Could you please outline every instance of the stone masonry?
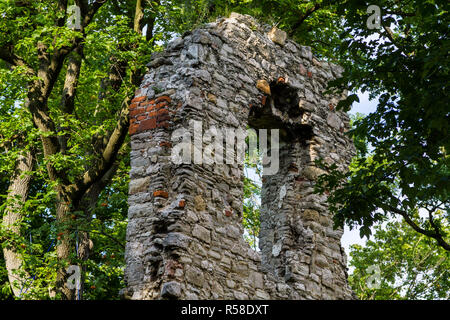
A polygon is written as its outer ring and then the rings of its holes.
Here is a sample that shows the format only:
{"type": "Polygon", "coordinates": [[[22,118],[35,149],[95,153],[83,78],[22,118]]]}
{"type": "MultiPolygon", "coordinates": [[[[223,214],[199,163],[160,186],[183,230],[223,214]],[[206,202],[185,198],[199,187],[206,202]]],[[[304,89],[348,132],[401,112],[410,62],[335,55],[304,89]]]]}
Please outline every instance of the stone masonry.
{"type": "Polygon", "coordinates": [[[230,17],[217,20],[172,41],[163,52],[153,55],[148,71],[130,107],[131,163],[129,194],[129,220],[127,232],[125,281],[127,286],[121,294],[128,299],[352,299],[353,295],[347,283],[346,258],[340,242],[343,231],[333,229],[332,218],[326,206],[326,197],[313,193],[314,182],[323,171],[315,165],[315,160],[322,157],[327,164],[334,164],[345,171],[355,151],[352,142],[344,133],[350,128],[347,113],[335,110],[336,103],[346,95],[324,95],[328,81],[340,76],[342,68],[315,58],[309,47],[299,45],[288,39],[283,31],[259,24],[251,17],[233,13],[230,17]],[[264,176],[261,201],[260,251],[254,251],[243,239],[242,215],[243,207],[243,164],[175,164],[171,157],[172,149],[183,137],[174,136],[175,129],[190,128],[190,120],[201,121],[203,127],[271,129],[280,129],[279,173],[264,176]]]}

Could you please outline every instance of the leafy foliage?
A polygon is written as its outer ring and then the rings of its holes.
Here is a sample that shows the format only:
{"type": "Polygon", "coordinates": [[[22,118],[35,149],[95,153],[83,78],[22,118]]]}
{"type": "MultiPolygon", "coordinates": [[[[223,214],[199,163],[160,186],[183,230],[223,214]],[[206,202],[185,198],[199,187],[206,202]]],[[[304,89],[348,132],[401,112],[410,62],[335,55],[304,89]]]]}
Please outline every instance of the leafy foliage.
{"type": "Polygon", "coordinates": [[[449,299],[450,287],[450,264],[449,253],[445,250],[436,246],[431,239],[412,230],[408,224],[398,221],[391,221],[385,224],[379,225],[375,228],[373,240],[369,240],[364,247],[354,244],[351,249],[350,268],[354,268],[353,272],[349,277],[350,284],[359,299],[382,300],[449,299]],[[377,266],[379,270],[380,282],[378,288],[368,285],[372,283],[370,278],[378,275],[370,273],[370,266],[377,266]]]}
{"type": "Polygon", "coordinates": [[[344,88],[356,91],[369,92],[372,98],[379,96],[377,111],[357,121],[350,135],[366,138],[373,152],[358,155],[349,174],[344,174],[331,167],[329,177],[322,177],[320,192],[331,191],[330,204],[335,214],[335,220],[338,225],[361,226],[362,235],[370,236],[370,227],[390,216],[401,216],[414,230],[435,239],[438,245],[450,251],[449,236],[446,228],[449,222],[450,174],[449,140],[448,77],[449,55],[448,22],[448,1],[442,1],[351,1],[337,1],[337,12],[345,17],[345,28],[341,35],[343,42],[338,48],[345,70],[344,76],[333,84],[337,88],[344,88]],[[382,7],[381,30],[365,28],[367,16],[366,9],[370,3],[382,7]],[[427,210],[427,216],[419,215],[417,207],[427,210]]]}

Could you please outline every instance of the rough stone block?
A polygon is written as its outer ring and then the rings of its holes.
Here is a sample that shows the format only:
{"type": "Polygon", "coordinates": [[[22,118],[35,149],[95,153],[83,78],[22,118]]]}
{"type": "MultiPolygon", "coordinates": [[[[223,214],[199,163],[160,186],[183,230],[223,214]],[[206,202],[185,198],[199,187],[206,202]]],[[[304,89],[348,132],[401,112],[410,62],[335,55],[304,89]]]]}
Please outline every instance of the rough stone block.
{"type": "Polygon", "coordinates": [[[284,47],[287,36],[286,32],[283,31],[275,27],[274,26],[268,34],[269,38],[275,43],[279,44],[280,45],[284,47]]]}
{"type": "Polygon", "coordinates": [[[203,287],[205,278],[204,279],[203,273],[201,270],[195,267],[189,266],[187,268],[185,273],[187,281],[199,287],[203,287]]]}
{"type": "Polygon", "coordinates": [[[207,243],[210,243],[211,241],[211,232],[202,226],[198,225],[195,225],[192,232],[192,235],[197,238],[207,243]]]}
{"type": "MultiPolygon", "coordinates": [[[[349,128],[349,116],[333,107],[347,94],[325,94],[327,83],[342,73],[342,68],[318,61],[309,48],[287,41],[286,33],[278,29],[260,25],[250,16],[233,14],[231,18],[204,25],[170,44],[165,52],[154,54],[147,73],[130,107],[131,160],[125,279],[131,299],[249,299],[350,299],[352,295],[346,279],[345,258],[340,245],[341,231],[332,229],[332,221],[327,206],[327,195],[319,196],[313,192],[315,181],[324,171],[314,165],[314,160],[321,157],[345,170],[355,152],[351,141],[343,132],[349,128]],[[174,129],[189,128],[192,120],[201,121],[204,131],[211,125],[221,129],[280,128],[278,172],[262,177],[259,252],[254,251],[242,237],[243,192],[242,163],[208,164],[176,164],[171,161],[171,150],[189,134],[184,134],[174,141],[171,136],[174,129]]],[[[193,146],[202,153],[206,143],[193,146]]],[[[234,155],[236,147],[224,154],[234,155]]],[[[277,162],[268,160],[265,165],[277,162]]]]}
{"type": "Polygon", "coordinates": [[[178,282],[172,281],[173,282],[168,282],[163,284],[162,286],[161,295],[162,298],[175,299],[179,298],[181,295],[181,286],[178,282]]]}

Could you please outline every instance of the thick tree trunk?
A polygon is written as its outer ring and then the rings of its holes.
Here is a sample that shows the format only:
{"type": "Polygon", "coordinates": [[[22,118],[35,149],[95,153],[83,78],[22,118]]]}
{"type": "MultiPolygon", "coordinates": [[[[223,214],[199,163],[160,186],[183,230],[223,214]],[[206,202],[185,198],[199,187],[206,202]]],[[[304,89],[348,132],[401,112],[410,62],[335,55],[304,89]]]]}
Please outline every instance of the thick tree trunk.
{"type": "Polygon", "coordinates": [[[74,300],[76,297],[76,290],[69,288],[68,279],[71,274],[67,274],[67,269],[72,263],[74,256],[74,242],[71,236],[71,227],[70,210],[68,198],[60,196],[58,202],[56,215],[59,227],[62,233],[59,237],[56,249],[58,261],[61,265],[57,272],[56,292],[60,293],[63,300],[74,300]]]}
{"type": "Polygon", "coordinates": [[[63,233],[57,245],[57,256],[59,261],[63,266],[58,270],[56,291],[61,294],[61,298],[65,300],[73,300],[82,299],[84,288],[84,275],[85,267],[82,262],[80,268],[81,272],[80,285],[79,291],[75,288],[70,288],[68,279],[71,275],[66,272],[68,266],[78,264],[74,259],[85,261],[89,258],[90,251],[94,245],[87,231],[77,229],[77,224],[72,218],[71,211],[84,212],[82,219],[87,219],[82,223],[88,226],[91,219],[93,210],[96,208],[98,198],[102,190],[107,186],[114,175],[118,167],[116,162],[100,179],[89,188],[76,208],[70,208],[71,201],[68,196],[60,196],[60,200],[57,209],[57,218],[60,227],[63,233]],[[77,240],[74,239],[74,232],[77,232],[77,240]],[[78,241],[78,247],[74,242],[78,241]],[[77,252],[75,251],[77,246],[77,252]]]}
{"type": "MultiPolygon", "coordinates": [[[[66,114],[73,114],[75,106],[75,97],[82,65],[83,45],[79,45],[69,57],[66,75],[63,90],[61,102],[61,110],[66,114]]],[[[68,133],[64,135],[60,135],[58,136],[61,149],[61,153],[66,153],[67,146],[67,142],[70,137],[68,133]]],[[[66,128],[62,127],[64,128],[59,128],[59,131],[66,130],[68,131],[71,128],[66,128]]]]}
{"type": "MultiPolygon", "coordinates": [[[[34,162],[33,154],[29,151],[26,151],[24,155],[20,155],[17,160],[16,169],[12,177],[7,198],[7,204],[3,218],[3,228],[17,236],[20,236],[20,228],[19,223],[23,218],[22,207],[27,197],[31,180],[31,176],[25,172],[32,171],[34,162]]],[[[21,256],[13,246],[3,248],[3,253],[8,273],[8,277],[13,293],[17,298],[21,295],[21,290],[26,284],[27,279],[29,276],[23,268],[23,261],[21,256]]]]}

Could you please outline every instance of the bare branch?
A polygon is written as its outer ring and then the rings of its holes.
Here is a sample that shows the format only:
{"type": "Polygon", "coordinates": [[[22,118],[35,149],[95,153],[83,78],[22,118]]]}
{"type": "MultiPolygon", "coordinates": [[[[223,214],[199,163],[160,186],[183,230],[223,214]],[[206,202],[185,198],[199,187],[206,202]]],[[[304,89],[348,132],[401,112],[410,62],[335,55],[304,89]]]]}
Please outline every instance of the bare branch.
{"type": "Polygon", "coordinates": [[[435,239],[439,245],[445,249],[445,250],[450,251],[450,244],[445,241],[439,229],[435,229],[434,232],[427,230],[424,229],[417,225],[411,218],[406,211],[402,210],[391,205],[387,205],[385,204],[379,203],[379,207],[385,209],[388,211],[398,214],[404,218],[406,223],[412,227],[416,232],[423,234],[427,236],[435,239]]]}
{"type": "Polygon", "coordinates": [[[83,27],[85,27],[89,25],[89,24],[92,20],[94,16],[98,11],[108,0],[98,0],[94,2],[90,5],[89,4],[87,0],[76,0],[75,3],[80,7],[81,13],[83,17],[83,27]]]}
{"type": "Polygon", "coordinates": [[[321,5],[318,3],[306,11],[304,15],[293,25],[290,32],[289,31],[289,36],[292,36],[308,17],[321,8],[321,5]]]}

